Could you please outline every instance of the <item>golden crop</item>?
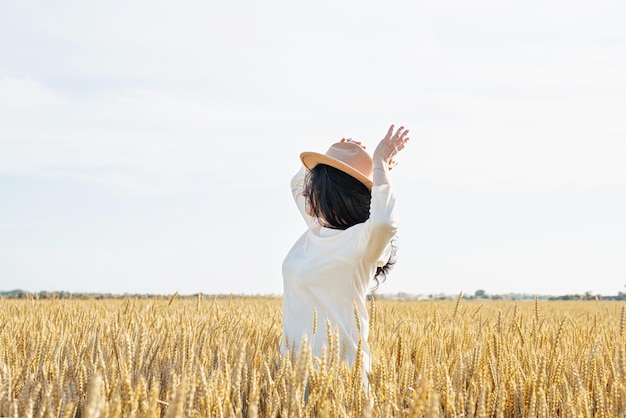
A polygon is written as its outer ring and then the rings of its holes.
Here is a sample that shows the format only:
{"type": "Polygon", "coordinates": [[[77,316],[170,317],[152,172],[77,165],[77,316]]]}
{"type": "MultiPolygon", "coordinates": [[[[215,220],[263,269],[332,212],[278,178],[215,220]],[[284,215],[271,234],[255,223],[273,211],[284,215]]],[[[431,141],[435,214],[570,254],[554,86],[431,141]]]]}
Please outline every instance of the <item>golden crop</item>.
{"type": "Polygon", "coordinates": [[[322,321],[316,325],[317,331],[328,333],[329,348],[322,358],[311,359],[308,354],[280,356],[279,348],[281,336],[281,298],[232,297],[228,298],[93,300],[0,300],[0,417],[207,417],[211,416],[288,417],[310,416],[327,417],[357,416],[394,417],[617,417],[626,415],[626,374],[625,315],[623,302],[585,301],[578,302],[450,301],[397,302],[381,300],[371,304],[371,326],[372,370],[368,392],[364,389],[358,364],[351,369],[341,362],[341,347],[322,321]]]}

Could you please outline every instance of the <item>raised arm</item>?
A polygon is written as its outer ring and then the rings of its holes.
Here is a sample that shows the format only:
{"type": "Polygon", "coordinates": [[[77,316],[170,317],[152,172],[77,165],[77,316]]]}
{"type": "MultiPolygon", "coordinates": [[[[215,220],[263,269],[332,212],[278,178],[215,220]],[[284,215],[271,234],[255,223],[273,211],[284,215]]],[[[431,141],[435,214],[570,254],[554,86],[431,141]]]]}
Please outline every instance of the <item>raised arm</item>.
{"type": "Polygon", "coordinates": [[[364,258],[371,262],[380,261],[381,257],[386,253],[391,240],[398,230],[398,221],[396,212],[395,197],[391,188],[388,173],[396,164],[393,159],[398,152],[402,150],[408,141],[408,131],[401,127],[394,133],[394,126],[392,125],[385,136],[380,142],[374,152],[373,157],[374,166],[372,196],[369,221],[370,225],[368,246],[364,258]]]}
{"type": "Polygon", "coordinates": [[[314,218],[307,214],[306,209],[306,199],[303,195],[305,178],[307,170],[304,164],[299,171],[294,175],[291,181],[291,188],[293,197],[296,204],[307,226],[311,226],[315,222],[315,218],[314,218]]]}

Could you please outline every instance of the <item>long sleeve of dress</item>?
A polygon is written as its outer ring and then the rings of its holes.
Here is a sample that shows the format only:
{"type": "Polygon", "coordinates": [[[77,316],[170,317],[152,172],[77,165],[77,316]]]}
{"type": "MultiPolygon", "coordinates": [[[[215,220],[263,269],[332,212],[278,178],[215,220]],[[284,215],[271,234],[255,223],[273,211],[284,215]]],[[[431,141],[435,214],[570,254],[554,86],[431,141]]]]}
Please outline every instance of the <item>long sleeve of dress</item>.
{"type": "Polygon", "coordinates": [[[304,164],[297,173],[293,177],[291,181],[291,188],[293,197],[296,204],[304,220],[308,227],[314,224],[316,219],[307,214],[306,209],[306,200],[303,195],[305,179],[306,174],[307,170],[304,164]]]}
{"type": "Polygon", "coordinates": [[[367,242],[363,260],[367,263],[375,263],[380,266],[386,262],[390,253],[390,242],[396,233],[399,225],[396,208],[396,199],[390,184],[375,186],[372,189],[372,196],[370,210],[370,217],[367,222],[367,242]]]}

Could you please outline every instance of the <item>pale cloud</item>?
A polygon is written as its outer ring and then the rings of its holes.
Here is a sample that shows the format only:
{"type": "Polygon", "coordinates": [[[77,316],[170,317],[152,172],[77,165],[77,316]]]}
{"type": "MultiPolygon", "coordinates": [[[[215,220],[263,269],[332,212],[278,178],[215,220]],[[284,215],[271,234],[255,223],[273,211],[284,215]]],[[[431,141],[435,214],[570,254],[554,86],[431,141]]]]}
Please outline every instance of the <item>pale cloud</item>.
{"type": "Polygon", "coordinates": [[[0,107],[7,108],[15,108],[20,110],[30,107],[42,107],[62,104],[64,101],[62,97],[51,90],[45,87],[41,81],[25,78],[17,78],[0,75],[0,107]]]}
{"type": "Polygon", "coordinates": [[[438,259],[429,261],[418,255],[417,268],[409,269],[406,263],[398,263],[393,279],[386,283],[386,292],[393,293],[409,288],[420,289],[422,294],[438,294],[444,287],[447,294],[454,294],[462,291],[466,294],[471,294],[478,289],[485,289],[492,294],[523,293],[547,295],[582,294],[588,291],[611,296],[624,289],[623,272],[626,268],[626,263],[622,256],[626,248],[622,246],[611,246],[601,245],[591,248],[587,246],[580,248],[558,248],[538,244],[534,249],[480,248],[459,252],[449,251],[438,259]],[[449,278],[454,278],[455,287],[449,286],[449,278]]]}
{"type": "Polygon", "coordinates": [[[238,121],[243,120],[256,126],[263,123],[269,114],[267,110],[216,102],[206,98],[191,97],[166,91],[150,90],[130,90],[101,94],[88,98],[65,97],[46,88],[33,80],[4,77],[0,86],[3,96],[0,105],[5,119],[0,130],[0,137],[4,138],[3,152],[0,156],[0,171],[7,173],[70,176],[108,186],[127,188],[139,192],[143,185],[148,193],[178,189],[185,180],[185,176],[229,174],[232,169],[232,162],[247,141],[257,152],[261,147],[246,139],[234,142],[232,138],[244,130],[238,121]]]}

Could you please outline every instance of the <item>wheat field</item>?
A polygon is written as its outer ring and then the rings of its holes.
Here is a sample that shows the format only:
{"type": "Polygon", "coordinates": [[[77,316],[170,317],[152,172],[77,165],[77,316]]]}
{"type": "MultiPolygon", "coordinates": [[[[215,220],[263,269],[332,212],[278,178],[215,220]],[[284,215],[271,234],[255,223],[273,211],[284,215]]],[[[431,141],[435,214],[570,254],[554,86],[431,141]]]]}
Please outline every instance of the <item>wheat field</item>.
{"type": "Polygon", "coordinates": [[[0,417],[12,417],[386,417],[626,417],[626,388],[625,303],[604,301],[552,302],[536,301],[431,301],[405,302],[381,300],[370,301],[372,366],[368,390],[364,387],[359,361],[352,369],[342,362],[341,348],[334,333],[320,322],[316,331],[328,334],[329,348],[321,358],[311,358],[307,352],[281,355],[281,299],[248,297],[198,298],[172,298],[88,300],[0,300],[0,417]]]}

